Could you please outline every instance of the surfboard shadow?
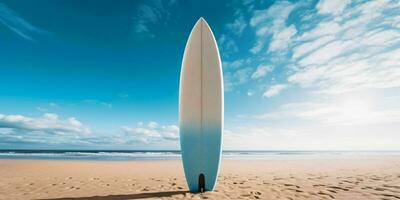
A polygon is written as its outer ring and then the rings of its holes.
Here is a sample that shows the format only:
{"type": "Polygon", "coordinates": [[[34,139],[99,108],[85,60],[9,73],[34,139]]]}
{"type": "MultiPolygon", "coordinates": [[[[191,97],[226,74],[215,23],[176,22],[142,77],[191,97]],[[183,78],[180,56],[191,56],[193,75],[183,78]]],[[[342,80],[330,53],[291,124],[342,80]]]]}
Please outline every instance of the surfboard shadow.
{"type": "Polygon", "coordinates": [[[189,193],[189,191],[167,191],[165,192],[154,192],[146,193],[130,194],[114,195],[100,196],[80,197],[72,197],[60,198],[42,199],[38,199],[41,200],[116,200],[135,199],[155,198],[168,197],[170,197],[174,195],[183,194],[189,193]]]}

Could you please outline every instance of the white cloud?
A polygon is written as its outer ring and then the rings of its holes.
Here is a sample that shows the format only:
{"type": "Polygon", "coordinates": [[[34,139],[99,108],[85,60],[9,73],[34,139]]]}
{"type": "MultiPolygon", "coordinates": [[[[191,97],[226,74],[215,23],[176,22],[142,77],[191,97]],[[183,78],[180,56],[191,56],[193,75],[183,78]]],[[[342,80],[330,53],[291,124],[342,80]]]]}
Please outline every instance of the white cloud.
{"type": "Polygon", "coordinates": [[[225,34],[222,34],[218,40],[219,46],[221,50],[223,56],[228,57],[229,57],[230,54],[235,53],[239,51],[239,49],[234,40],[230,37],[225,34]]]}
{"type": "Polygon", "coordinates": [[[323,14],[331,14],[336,15],[342,13],[346,6],[346,5],[350,3],[350,1],[348,0],[320,0],[316,6],[318,13],[323,14]]]}
{"type": "Polygon", "coordinates": [[[338,23],[338,22],[330,20],[325,20],[327,21],[322,20],[312,29],[306,32],[302,33],[302,35],[295,39],[302,41],[306,41],[306,42],[310,40],[318,39],[323,36],[327,36],[336,35],[340,30],[341,32],[342,28],[338,23]]]}
{"type": "Polygon", "coordinates": [[[289,15],[295,7],[295,5],[289,2],[285,1],[280,1],[275,3],[268,8],[263,10],[255,10],[250,20],[250,25],[255,28],[257,38],[255,44],[250,51],[254,54],[259,53],[268,43],[269,36],[273,38],[271,40],[268,51],[273,52],[286,50],[290,41],[291,37],[295,35],[297,32],[296,28],[292,25],[288,27],[286,25],[286,21],[289,15]]]}
{"type": "Polygon", "coordinates": [[[269,98],[275,96],[279,94],[284,90],[288,88],[288,86],[284,84],[279,84],[275,85],[272,85],[269,89],[264,92],[263,96],[269,98]]]}
{"type": "MultiPolygon", "coordinates": [[[[343,6],[341,13],[341,17],[333,19],[329,18],[324,18],[312,29],[305,32],[294,40],[298,42],[297,46],[293,48],[293,54],[292,58],[295,63],[296,68],[288,77],[289,83],[298,84],[305,88],[312,89],[316,93],[339,94],[354,91],[358,91],[374,89],[383,89],[400,87],[399,59],[400,35],[400,30],[395,28],[396,21],[400,14],[393,11],[400,9],[400,4],[388,1],[370,1],[358,3],[350,8],[343,6]]],[[[320,6],[326,13],[329,6],[320,6]]],[[[326,1],[330,3],[334,3],[334,1],[326,1]]]]}
{"type": "Polygon", "coordinates": [[[223,68],[227,70],[230,69],[237,69],[241,67],[246,62],[242,59],[238,59],[240,60],[235,60],[231,62],[227,61],[223,61],[222,64],[223,68]]]}
{"type": "Polygon", "coordinates": [[[73,117],[68,118],[64,120],[59,119],[58,115],[51,113],[46,113],[41,117],[33,118],[20,115],[6,115],[0,114],[0,128],[12,129],[16,131],[21,131],[19,130],[28,131],[33,131],[44,132],[54,134],[75,133],[84,134],[88,134],[91,132],[89,128],[85,126],[79,121],[73,117]]]}
{"type": "Polygon", "coordinates": [[[340,41],[336,40],[326,45],[304,58],[299,61],[299,64],[303,65],[309,65],[324,64],[331,60],[333,58],[341,54],[345,53],[345,51],[354,43],[351,41],[340,41]]]}
{"type": "Polygon", "coordinates": [[[128,136],[130,136],[134,137],[135,141],[139,141],[145,143],[152,143],[166,141],[175,141],[179,140],[179,128],[175,125],[160,125],[156,122],[149,122],[147,126],[148,127],[143,127],[143,123],[141,123],[134,127],[125,126],[121,127],[124,133],[128,134],[128,136]]]}
{"type": "Polygon", "coordinates": [[[264,47],[264,42],[259,40],[250,50],[251,53],[255,54],[261,51],[264,47]]]}
{"type": "Polygon", "coordinates": [[[122,127],[122,128],[125,133],[129,133],[134,135],[142,137],[146,137],[150,138],[153,137],[160,138],[161,136],[161,134],[156,130],[155,130],[148,128],[138,127],[132,128],[125,126],[122,127]]]}
{"type": "Polygon", "coordinates": [[[273,69],[273,67],[268,65],[259,65],[256,70],[251,76],[252,79],[258,79],[263,77],[266,76],[267,73],[272,71],[273,69]]]}
{"type": "Polygon", "coordinates": [[[365,34],[363,38],[360,41],[361,45],[372,46],[385,47],[400,41],[399,36],[400,38],[400,32],[397,30],[379,30],[377,31],[371,31],[365,34]]]}
{"type": "Polygon", "coordinates": [[[165,125],[167,126],[162,126],[161,129],[163,130],[162,133],[163,138],[168,140],[172,140],[174,141],[179,140],[179,127],[175,125],[165,125]]]}
{"type": "Polygon", "coordinates": [[[34,26],[20,16],[6,5],[4,3],[0,3],[0,24],[2,24],[15,33],[26,40],[35,41],[33,37],[34,35],[46,33],[47,32],[43,30],[35,26],[34,26]]]}
{"type": "Polygon", "coordinates": [[[320,48],[320,47],[325,45],[333,40],[335,38],[332,36],[323,36],[309,42],[305,42],[297,46],[293,49],[293,58],[296,59],[303,56],[320,48]]]}
{"type": "MultiPolygon", "coordinates": [[[[363,55],[357,54],[354,56],[344,56],[333,60],[323,55],[320,58],[316,57],[315,63],[319,58],[321,63],[325,63],[325,65],[321,65],[315,64],[311,66],[307,66],[293,74],[288,79],[289,82],[299,84],[303,87],[307,88],[311,87],[316,88],[318,92],[333,94],[338,94],[351,91],[357,91],[370,89],[391,88],[400,87],[400,65],[400,60],[397,55],[400,55],[400,49],[374,55],[368,53],[365,59],[363,55]]],[[[328,53],[330,49],[326,49],[326,53],[328,53]]]]}
{"type": "Polygon", "coordinates": [[[246,27],[247,25],[245,20],[244,19],[243,15],[239,15],[232,23],[228,23],[226,26],[228,30],[232,31],[235,35],[240,36],[246,27]]]}
{"type": "Polygon", "coordinates": [[[156,1],[147,1],[147,4],[140,5],[136,10],[136,14],[133,19],[134,19],[134,24],[133,28],[134,32],[139,33],[144,33],[148,36],[150,37],[154,37],[154,33],[152,31],[153,27],[161,22],[165,25],[167,21],[169,21],[170,16],[170,12],[168,11],[169,7],[173,6],[176,4],[172,1],[168,2],[159,0],[154,0],[156,1]]]}
{"type": "Polygon", "coordinates": [[[247,116],[242,114],[241,118],[250,119],[251,125],[247,121],[245,127],[229,127],[230,133],[228,145],[236,148],[275,149],[296,149],[359,150],[398,150],[399,147],[397,142],[400,138],[398,131],[400,127],[400,97],[398,94],[399,88],[384,95],[371,92],[359,93],[352,92],[326,98],[318,98],[319,95],[312,96],[309,101],[288,103],[265,111],[260,111],[261,114],[247,116]]]}
{"type": "Polygon", "coordinates": [[[224,73],[224,87],[225,91],[232,91],[235,87],[246,83],[250,80],[252,69],[249,67],[244,67],[246,68],[241,68],[235,71],[231,72],[227,71],[229,72],[224,73]]]}
{"type": "Polygon", "coordinates": [[[155,129],[159,126],[157,122],[151,121],[153,122],[149,122],[148,124],[148,128],[153,129],[155,129]]]}
{"type": "Polygon", "coordinates": [[[291,26],[283,28],[283,29],[273,34],[273,39],[270,43],[268,51],[272,52],[286,50],[288,47],[292,37],[297,33],[297,31],[294,25],[291,25],[291,26]]]}
{"type": "Polygon", "coordinates": [[[239,149],[244,150],[331,150],[398,150],[398,145],[399,135],[395,128],[400,128],[398,124],[393,127],[387,128],[359,126],[353,127],[323,126],[315,123],[310,127],[299,126],[295,125],[279,127],[268,125],[236,126],[224,131],[224,136],[223,149],[228,150],[235,150],[239,149]]]}
{"type": "Polygon", "coordinates": [[[268,126],[262,125],[254,125],[250,126],[246,125],[247,126],[234,126],[229,129],[224,129],[224,134],[223,149],[228,150],[238,150],[236,149],[245,150],[281,150],[298,149],[300,145],[293,142],[293,138],[298,138],[301,131],[296,130],[287,128],[276,128],[268,126]]]}
{"type": "Polygon", "coordinates": [[[279,107],[277,110],[271,111],[265,114],[253,116],[254,118],[262,120],[307,120],[319,124],[342,126],[369,125],[381,125],[395,123],[400,123],[400,106],[396,104],[395,100],[390,100],[390,98],[380,99],[378,101],[370,96],[359,96],[352,94],[348,94],[346,95],[337,97],[329,100],[294,103],[285,104],[279,107]],[[385,105],[381,105],[377,102],[385,103],[385,105]]]}
{"type": "Polygon", "coordinates": [[[247,68],[240,69],[236,71],[233,75],[234,79],[236,83],[237,84],[241,84],[246,83],[249,79],[251,71],[251,68],[247,67],[247,68]]]}
{"type": "Polygon", "coordinates": [[[275,26],[279,27],[283,25],[291,11],[294,9],[294,5],[289,2],[285,1],[281,1],[275,3],[268,8],[263,10],[255,10],[251,19],[250,20],[250,25],[254,27],[259,25],[261,24],[270,23],[272,18],[272,25],[275,26]]]}
{"type": "MultiPolygon", "coordinates": [[[[73,117],[71,117],[67,119],[68,124],[73,126],[74,127],[79,128],[83,126],[83,124],[75,118],[73,117]]],[[[55,118],[52,119],[58,120],[58,118],[56,115],[55,118]]],[[[53,115],[52,117],[54,117],[53,115]]]]}
{"type": "Polygon", "coordinates": [[[43,118],[51,121],[57,121],[58,119],[58,115],[57,115],[53,113],[45,113],[43,116],[43,118]]]}

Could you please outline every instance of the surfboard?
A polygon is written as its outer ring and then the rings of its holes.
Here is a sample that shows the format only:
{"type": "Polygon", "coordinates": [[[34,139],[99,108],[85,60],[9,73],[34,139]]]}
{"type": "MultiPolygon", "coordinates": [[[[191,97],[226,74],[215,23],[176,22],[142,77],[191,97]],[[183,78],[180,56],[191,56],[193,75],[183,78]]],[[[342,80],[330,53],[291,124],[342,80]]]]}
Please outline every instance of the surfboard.
{"type": "Polygon", "coordinates": [[[224,107],[224,100],[223,79],[221,63],[218,47],[212,31],[206,21],[201,17],[196,23],[191,32],[186,45],[182,63],[180,79],[179,110],[180,142],[182,155],[182,159],[185,175],[190,192],[212,191],[216,185],[220,162],[223,131],[224,107]]]}

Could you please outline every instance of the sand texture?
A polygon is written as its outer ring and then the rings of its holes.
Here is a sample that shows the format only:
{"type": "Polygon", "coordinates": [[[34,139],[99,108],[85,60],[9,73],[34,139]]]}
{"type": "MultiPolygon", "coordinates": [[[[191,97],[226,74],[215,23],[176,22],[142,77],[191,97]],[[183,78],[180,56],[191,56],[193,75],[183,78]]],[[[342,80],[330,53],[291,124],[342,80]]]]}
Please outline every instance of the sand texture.
{"type": "Polygon", "coordinates": [[[217,187],[215,191],[201,194],[194,194],[188,193],[180,161],[61,161],[7,160],[0,160],[0,199],[77,199],[100,200],[133,199],[294,199],[348,199],[352,200],[379,199],[400,199],[400,156],[391,156],[372,157],[333,159],[287,159],[265,160],[223,160],[217,187]]]}

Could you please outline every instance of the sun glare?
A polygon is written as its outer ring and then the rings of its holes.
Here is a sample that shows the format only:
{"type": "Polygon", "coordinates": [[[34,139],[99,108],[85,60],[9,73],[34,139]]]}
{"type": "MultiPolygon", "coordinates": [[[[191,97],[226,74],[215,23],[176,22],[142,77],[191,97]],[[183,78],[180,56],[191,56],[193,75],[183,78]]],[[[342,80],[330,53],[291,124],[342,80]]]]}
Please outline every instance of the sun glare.
{"type": "Polygon", "coordinates": [[[355,96],[351,97],[344,98],[340,101],[337,102],[339,102],[337,107],[339,116],[340,116],[341,120],[350,122],[351,123],[367,123],[373,116],[374,118],[373,104],[372,99],[367,97],[362,97],[355,96]]]}

